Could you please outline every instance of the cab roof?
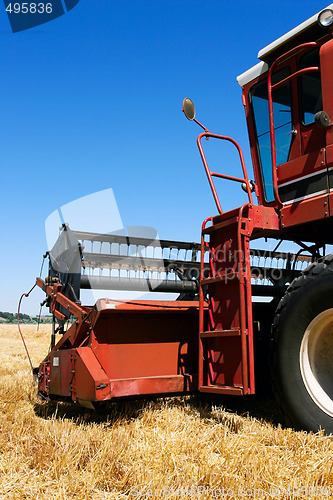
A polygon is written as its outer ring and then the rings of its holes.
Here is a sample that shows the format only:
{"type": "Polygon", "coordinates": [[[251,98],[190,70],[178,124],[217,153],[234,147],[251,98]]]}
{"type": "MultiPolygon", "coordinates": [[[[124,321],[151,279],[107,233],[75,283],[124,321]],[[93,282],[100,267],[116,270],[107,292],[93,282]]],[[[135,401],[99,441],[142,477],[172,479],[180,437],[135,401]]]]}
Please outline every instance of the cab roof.
{"type": "Polygon", "coordinates": [[[267,71],[270,63],[274,61],[278,56],[295,46],[308,41],[318,40],[328,33],[317,23],[319,13],[326,9],[333,9],[333,3],[332,3],[304,22],[259,51],[258,58],[262,61],[242,74],[237,77],[237,80],[241,87],[242,87],[267,71]]]}

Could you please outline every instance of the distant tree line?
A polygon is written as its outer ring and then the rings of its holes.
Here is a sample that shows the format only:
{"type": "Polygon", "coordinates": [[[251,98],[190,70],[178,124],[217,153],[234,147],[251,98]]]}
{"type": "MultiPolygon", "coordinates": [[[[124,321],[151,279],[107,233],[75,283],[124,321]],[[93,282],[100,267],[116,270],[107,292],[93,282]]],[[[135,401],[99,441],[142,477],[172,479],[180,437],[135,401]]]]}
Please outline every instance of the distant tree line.
{"type": "MultiPolygon", "coordinates": [[[[32,317],[26,314],[20,313],[20,323],[51,323],[52,321],[52,316],[50,316],[32,317]]],[[[3,312],[0,311],[0,322],[3,323],[16,323],[17,321],[17,313],[3,312]]]]}

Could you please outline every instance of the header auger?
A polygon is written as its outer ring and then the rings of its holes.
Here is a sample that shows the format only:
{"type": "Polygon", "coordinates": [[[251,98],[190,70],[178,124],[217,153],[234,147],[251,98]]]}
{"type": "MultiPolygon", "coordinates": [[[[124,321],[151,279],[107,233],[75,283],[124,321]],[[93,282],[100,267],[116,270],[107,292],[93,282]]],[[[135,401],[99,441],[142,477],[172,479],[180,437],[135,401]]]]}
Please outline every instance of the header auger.
{"type": "Polygon", "coordinates": [[[95,407],[113,400],[151,395],[176,395],[196,392],[247,396],[254,395],[262,379],[270,377],[277,400],[288,424],[311,431],[323,428],[328,434],[333,431],[333,256],[326,254],[326,245],[333,243],[333,130],[331,124],[333,113],[333,4],[259,52],[259,63],[237,78],[242,88],[255,180],[249,180],[242,152],[237,142],[229,137],[211,133],[196,119],[193,103],[189,98],[184,99],[183,110],[186,116],[204,129],[196,141],[218,211],[202,223],[200,243],[158,240],[154,234],[143,237],[83,232],[64,224],[57,242],[49,254],[49,274],[45,281],[38,278],[37,283],[46,293],[54,320],[51,350],[38,369],[39,391],[46,398],[77,402],[84,406],[95,407]],[[141,300],[129,301],[99,299],[94,306],[83,306],[80,301],[81,288],[175,292],[179,294],[176,301],[141,300]],[[208,165],[201,142],[203,138],[226,140],[237,148],[240,160],[239,173],[234,175],[212,171],[208,165]],[[238,182],[247,194],[249,200],[239,207],[224,213],[215,187],[214,179],[238,182]],[[279,252],[279,242],[273,251],[252,249],[252,242],[262,238],[298,244],[299,252],[279,252]],[[62,338],[55,344],[55,332],[62,333],[62,338]],[[75,318],[68,328],[68,318],[75,318]]]}

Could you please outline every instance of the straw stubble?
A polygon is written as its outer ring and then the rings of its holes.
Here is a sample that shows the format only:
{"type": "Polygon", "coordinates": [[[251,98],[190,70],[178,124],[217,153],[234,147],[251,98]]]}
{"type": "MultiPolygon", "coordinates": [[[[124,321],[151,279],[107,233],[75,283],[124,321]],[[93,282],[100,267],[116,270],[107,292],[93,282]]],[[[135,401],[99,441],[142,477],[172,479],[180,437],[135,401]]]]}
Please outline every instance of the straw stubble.
{"type": "MultiPolygon", "coordinates": [[[[333,444],[331,438],[323,435],[298,432],[283,427],[270,419],[223,409],[223,398],[219,405],[195,397],[173,398],[135,402],[113,403],[108,410],[101,413],[91,412],[74,405],[41,402],[36,398],[25,353],[15,325],[1,325],[0,382],[0,499],[73,499],[172,498],[322,498],[333,497],[333,444]]],[[[35,366],[47,352],[50,336],[50,325],[43,325],[38,333],[34,325],[24,325],[23,330],[35,366]]]]}

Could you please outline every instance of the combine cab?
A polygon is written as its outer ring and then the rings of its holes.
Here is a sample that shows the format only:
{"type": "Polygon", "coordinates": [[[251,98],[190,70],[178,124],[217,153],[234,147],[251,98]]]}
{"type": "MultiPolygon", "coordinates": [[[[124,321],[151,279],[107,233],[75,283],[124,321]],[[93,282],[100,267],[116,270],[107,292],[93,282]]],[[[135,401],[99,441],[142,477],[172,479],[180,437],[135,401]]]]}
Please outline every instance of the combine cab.
{"type": "Polygon", "coordinates": [[[110,401],[147,395],[186,394],[196,392],[251,396],[270,374],[274,391],[288,424],[306,430],[333,432],[333,256],[325,254],[326,245],[333,243],[332,220],[332,200],[333,135],[330,118],[333,114],[333,90],[331,80],[333,56],[333,4],[259,52],[260,63],[237,78],[242,88],[255,178],[255,182],[249,181],[241,149],[234,139],[212,133],[197,121],[192,101],[186,97],[182,105],[185,115],[204,129],[197,142],[218,212],[203,222],[201,242],[189,243],[105,234],[82,233],[64,224],[59,239],[49,254],[49,274],[45,281],[38,277],[37,283],[44,291],[54,319],[51,350],[38,369],[39,391],[44,397],[77,402],[84,406],[95,407],[110,401]],[[84,288],[175,292],[180,295],[176,301],[127,301],[100,299],[93,307],[81,306],[79,291],[84,288]],[[241,164],[239,178],[210,170],[202,145],[203,139],[229,141],[237,148],[241,164]],[[224,213],[213,182],[217,178],[239,183],[248,195],[248,203],[224,213]],[[279,241],[274,251],[257,250],[251,243],[259,238],[274,239],[279,241]],[[296,252],[278,252],[278,244],[282,241],[300,249],[296,252]],[[271,343],[271,359],[265,348],[271,343]],[[56,333],[63,335],[55,344],[56,333]],[[253,191],[258,201],[254,204],[253,191]]]}

